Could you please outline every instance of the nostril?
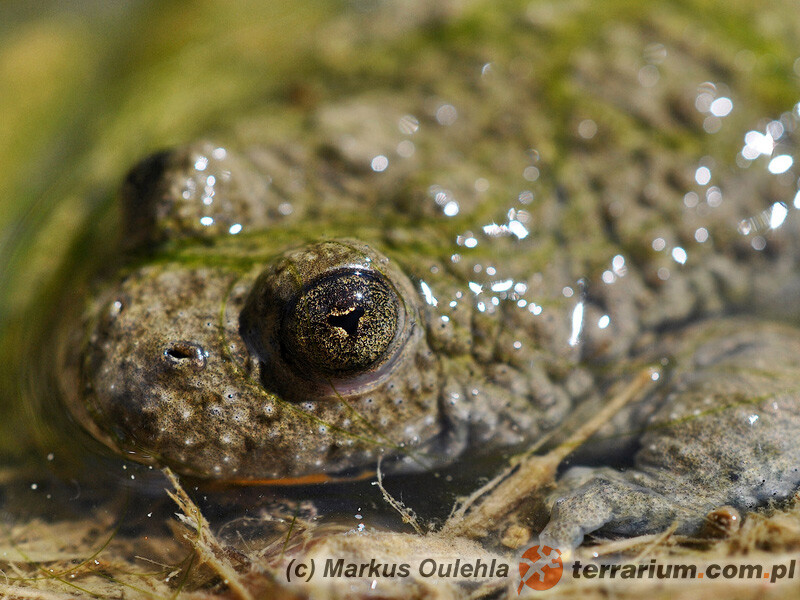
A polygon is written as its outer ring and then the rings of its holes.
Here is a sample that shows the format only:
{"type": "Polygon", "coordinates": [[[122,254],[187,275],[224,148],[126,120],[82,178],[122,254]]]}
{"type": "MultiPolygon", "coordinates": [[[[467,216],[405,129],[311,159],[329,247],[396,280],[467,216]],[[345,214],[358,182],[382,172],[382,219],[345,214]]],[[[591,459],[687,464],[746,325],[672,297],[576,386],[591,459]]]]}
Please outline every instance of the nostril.
{"type": "Polygon", "coordinates": [[[196,343],[187,341],[170,342],[164,351],[163,356],[169,366],[176,368],[187,366],[199,370],[205,369],[207,354],[202,346],[196,343]]]}

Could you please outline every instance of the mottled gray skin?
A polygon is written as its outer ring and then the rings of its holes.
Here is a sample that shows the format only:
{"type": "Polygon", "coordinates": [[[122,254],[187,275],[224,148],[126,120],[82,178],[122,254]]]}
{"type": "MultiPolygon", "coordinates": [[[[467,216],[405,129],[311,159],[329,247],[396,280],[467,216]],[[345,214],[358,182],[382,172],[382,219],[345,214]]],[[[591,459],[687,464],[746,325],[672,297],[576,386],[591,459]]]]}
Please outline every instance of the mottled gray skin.
{"type": "MultiPolygon", "coordinates": [[[[790,495],[800,480],[800,333],[789,325],[727,317],[743,311],[788,320],[796,314],[798,221],[793,211],[779,229],[740,233],[737,225],[795,194],[790,185],[757,167],[742,171],[721,159],[712,172],[724,202],[706,201],[708,188],[693,181],[705,135],[694,103],[697,85],[726,73],[730,87],[747,77],[724,60],[712,66],[685,51],[680,26],[658,32],[668,52],[657,85],[644,87],[636,77],[649,34],[608,25],[596,47],[578,51],[544,81],[518,57],[547,55],[538,38],[523,28],[500,34],[515,51],[471,57],[443,48],[430,63],[407,69],[404,91],[376,88],[311,108],[300,122],[269,119],[242,125],[229,142],[200,142],[148,160],[131,173],[123,193],[129,264],[87,307],[83,343],[76,346],[69,365],[79,383],[67,392],[69,408],[94,435],[137,460],[171,466],[184,473],[227,481],[258,480],[304,481],[372,472],[381,456],[386,470],[415,471],[451,463],[468,450],[491,452],[532,443],[567,421],[577,406],[601,402],[606,391],[645,363],[662,365],[660,385],[650,397],[618,416],[602,434],[626,433],[624,441],[604,445],[635,465],[624,472],[605,467],[566,471],[543,540],[562,548],[579,544],[586,532],[629,534],[661,530],[677,518],[683,531],[695,531],[708,511],[725,504],[745,509],[790,495]],[[375,367],[353,376],[324,376],[293,366],[276,336],[285,308],[308,282],[342,267],[376,271],[391,284],[403,309],[402,330],[375,367]],[[547,84],[575,103],[565,117],[548,97],[547,84]],[[577,134],[577,124],[591,115],[598,129],[588,140],[577,134]],[[675,260],[674,247],[686,250],[685,265],[675,260]],[[752,249],[754,236],[764,236],[765,249],[752,249]],[[580,328],[573,323],[579,303],[584,308],[580,328]],[[688,191],[699,194],[699,203],[683,202],[688,191]],[[701,226],[709,240],[694,241],[701,226]]],[[[741,109],[724,126],[745,131],[764,115],[741,109]]]]}

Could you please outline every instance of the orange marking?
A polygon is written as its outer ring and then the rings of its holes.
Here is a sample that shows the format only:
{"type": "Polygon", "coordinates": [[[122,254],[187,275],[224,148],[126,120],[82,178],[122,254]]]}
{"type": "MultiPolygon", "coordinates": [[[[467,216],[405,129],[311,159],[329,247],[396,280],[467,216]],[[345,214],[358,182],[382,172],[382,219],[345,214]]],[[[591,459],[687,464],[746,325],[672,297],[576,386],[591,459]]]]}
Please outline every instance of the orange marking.
{"type": "Polygon", "coordinates": [[[209,482],[209,486],[216,487],[245,486],[288,486],[311,485],[329,483],[327,484],[363,480],[375,475],[375,471],[366,471],[356,475],[347,477],[338,477],[322,473],[311,474],[296,477],[273,479],[236,479],[223,481],[209,482]]]}

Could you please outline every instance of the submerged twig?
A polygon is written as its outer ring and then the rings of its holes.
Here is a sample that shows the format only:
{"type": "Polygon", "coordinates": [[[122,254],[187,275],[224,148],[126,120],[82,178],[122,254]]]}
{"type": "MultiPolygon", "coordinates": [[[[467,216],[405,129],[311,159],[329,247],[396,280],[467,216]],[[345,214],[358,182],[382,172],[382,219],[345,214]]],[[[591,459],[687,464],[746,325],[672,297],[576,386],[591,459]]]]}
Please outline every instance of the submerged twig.
{"type": "Polygon", "coordinates": [[[188,533],[184,536],[191,544],[200,559],[219,575],[234,595],[241,600],[253,600],[253,596],[241,581],[239,575],[226,557],[224,548],[216,539],[211,532],[209,524],[199,509],[182,487],[177,477],[168,467],[163,470],[173,486],[174,492],[167,490],[168,495],[178,506],[183,514],[178,516],[184,526],[193,528],[196,534],[193,536],[188,533]]]}
{"type": "Polygon", "coordinates": [[[653,370],[649,368],[639,373],[618,395],[614,397],[591,419],[580,427],[564,442],[543,456],[529,454],[471,495],[465,503],[445,524],[439,533],[449,536],[464,536],[472,538],[483,538],[504,524],[503,518],[508,516],[521,504],[539,490],[553,481],[559,464],[572,452],[590,437],[618,411],[635,398],[639,396],[652,381],[653,370]]]}
{"type": "Polygon", "coordinates": [[[415,513],[401,502],[397,500],[387,491],[383,485],[382,473],[379,461],[377,468],[377,481],[372,485],[377,485],[381,492],[385,501],[400,514],[403,522],[411,525],[417,534],[422,535],[424,532],[419,524],[415,513]]]}

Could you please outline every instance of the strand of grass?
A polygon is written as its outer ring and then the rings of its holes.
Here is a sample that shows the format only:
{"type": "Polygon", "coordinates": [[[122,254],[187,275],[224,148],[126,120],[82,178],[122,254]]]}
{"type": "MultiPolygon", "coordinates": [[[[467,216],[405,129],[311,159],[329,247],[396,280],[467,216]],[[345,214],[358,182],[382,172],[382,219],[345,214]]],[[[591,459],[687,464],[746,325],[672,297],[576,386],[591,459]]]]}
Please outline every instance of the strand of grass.
{"type": "Polygon", "coordinates": [[[297,507],[293,516],[289,529],[287,533],[286,538],[282,547],[280,555],[280,560],[282,561],[289,543],[295,524],[296,524],[299,507],[297,507]]]}
{"type": "Polygon", "coordinates": [[[540,489],[554,481],[558,466],[565,458],[590,437],[617,412],[634,399],[639,397],[652,383],[655,369],[649,368],[642,371],[600,410],[595,416],[580,427],[564,442],[543,456],[528,455],[470,496],[470,500],[451,518],[442,527],[440,534],[446,536],[463,536],[473,538],[483,538],[503,524],[503,519],[540,489]],[[483,497],[479,504],[477,499],[483,497]]]}
{"type": "Polygon", "coordinates": [[[155,593],[153,590],[146,590],[130,583],[120,580],[116,576],[97,571],[90,570],[89,572],[96,576],[100,577],[129,590],[130,590],[140,593],[144,597],[150,599],[162,598],[166,600],[167,596],[155,593]]]}
{"type": "MultiPolygon", "coordinates": [[[[76,596],[66,593],[49,591],[45,590],[40,590],[25,586],[11,586],[0,583],[0,598],[11,598],[23,600],[74,600],[76,596]]],[[[94,597],[101,597],[96,595],[94,597]]]]}
{"type": "Polygon", "coordinates": [[[210,526],[200,510],[184,490],[175,474],[167,467],[163,471],[173,486],[174,491],[167,490],[168,495],[177,505],[183,514],[177,516],[184,526],[189,527],[193,524],[194,536],[187,533],[185,537],[191,544],[200,560],[206,564],[216,573],[220,576],[234,596],[240,600],[253,600],[253,596],[241,581],[237,572],[226,558],[224,548],[211,533],[210,526]]]}
{"type": "Polygon", "coordinates": [[[460,519],[464,518],[466,514],[479,499],[487,494],[505,477],[511,474],[519,462],[534,456],[539,449],[550,441],[553,435],[558,430],[554,430],[541,438],[532,446],[520,455],[511,458],[511,465],[502,473],[497,477],[491,480],[481,487],[475,490],[465,498],[460,503],[453,506],[447,518],[447,521],[460,519]]]}
{"type": "Polygon", "coordinates": [[[653,543],[659,540],[662,534],[650,534],[616,540],[611,540],[603,541],[596,545],[576,550],[576,552],[586,552],[588,556],[594,558],[611,554],[616,554],[626,552],[630,550],[644,546],[651,547],[653,543]]]}
{"type": "MultiPolygon", "coordinates": [[[[36,564],[40,571],[46,573],[48,579],[56,579],[60,580],[65,576],[73,573],[81,568],[85,568],[106,549],[118,533],[122,523],[122,519],[120,519],[105,542],[80,563],[57,573],[48,570],[41,566],[39,562],[35,563],[23,554],[12,538],[10,530],[5,527],[7,536],[12,547],[30,564],[36,564]]],[[[18,578],[9,578],[7,579],[18,581],[34,581],[41,578],[37,577],[20,577],[18,578]]],[[[127,511],[128,497],[125,501],[125,506],[122,512],[124,515],[127,511]]],[[[89,566],[86,571],[94,573],[96,572],[89,566]]]]}
{"type": "Polygon", "coordinates": [[[664,545],[666,541],[670,539],[680,524],[676,520],[669,528],[647,544],[635,558],[633,562],[638,563],[644,559],[660,546],[664,545]]]}
{"type": "Polygon", "coordinates": [[[191,555],[189,559],[188,563],[186,567],[182,572],[173,595],[171,596],[171,600],[176,600],[180,594],[183,590],[185,586],[188,581],[190,574],[194,565],[195,555],[191,555]]]}
{"type": "Polygon", "coordinates": [[[418,535],[423,535],[423,529],[419,524],[415,513],[401,502],[397,500],[387,491],[383,485],[383,479],[379,461],[377,468],[377,481],[372,485],[377,485],[382,494],[385,501],[400,514],[402,521],[410,525],[418,535]]]}
{"type": "Polygon", "coordinates": [[[14,549],[28,565],[33,567],[45,576],[41,578],[29,578],[34,581],[42,579],[56,580],[70,587],[78,590],[93,597],[101,597],[100,595],[71,582],[48,570],[39,563],[31,559],[16,543],[13,539],[10,531],[4,523],[3,525],[7,536],[11,545],[14,549]]]}

